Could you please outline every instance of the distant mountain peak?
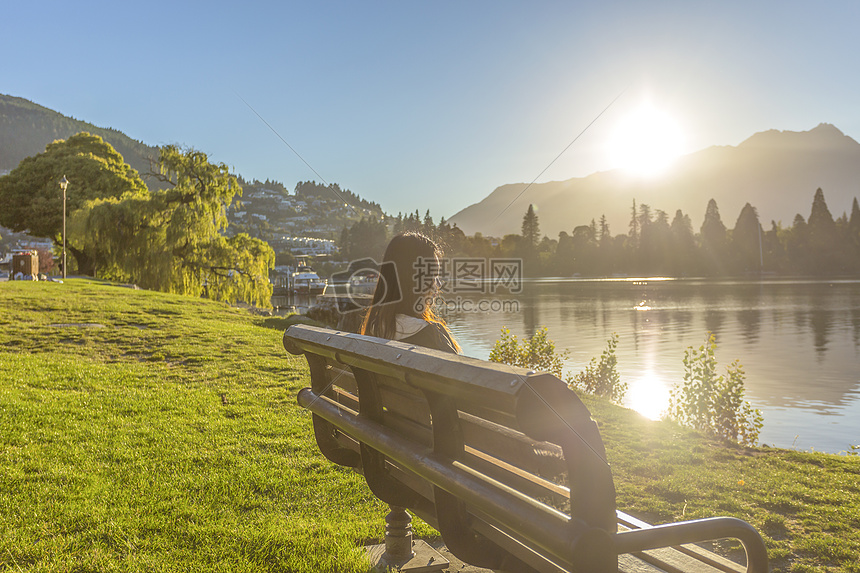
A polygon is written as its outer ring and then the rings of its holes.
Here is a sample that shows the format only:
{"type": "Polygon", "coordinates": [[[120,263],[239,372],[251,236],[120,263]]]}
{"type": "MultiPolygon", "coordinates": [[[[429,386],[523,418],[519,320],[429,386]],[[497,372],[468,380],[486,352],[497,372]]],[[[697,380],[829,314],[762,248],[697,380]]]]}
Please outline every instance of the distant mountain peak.
{"type": "Polygon", "coordinates": [[[774,129],[756,133],[738,145],[738,148],[748,148],[764,147],[776,149],[780,148],[835,147],[841,147],[852,144],[858,145],[856,141],[846,135],[834,125],[827,123],[822,123],[807,131],[782,131],[774,129]]]}
{"type": "Polygon", "coordinates": [[[817,126],[810,131],[810,133],[814,132],[823,133],[828,133],[840,136],[844,136],[844,133],[839,130],[835,125],[823,122],[817,126]]]}

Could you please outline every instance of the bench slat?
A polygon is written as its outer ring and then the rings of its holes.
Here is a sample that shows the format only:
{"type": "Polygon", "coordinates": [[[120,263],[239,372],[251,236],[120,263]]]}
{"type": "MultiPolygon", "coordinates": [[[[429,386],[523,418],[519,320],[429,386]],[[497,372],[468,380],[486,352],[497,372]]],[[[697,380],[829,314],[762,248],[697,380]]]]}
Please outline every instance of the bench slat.
{"type": "Polygon", "coordinates": [[[548,477],[557,476],[566,472],[568,468],[564,459],[562,448],[554,444],[534,440],[522,433],[505,426],[462,412],[460,413],[461,427],[465,443],[478,450],[537,475],[548,477]]]}
{"type": "Polygon", "coordinates": [[[519,490],[565,514],[570,515],[569,492],[566,487],[558,485],[522,470],[503,461],[493,458],[482,452],[467,447],[465,463],[476,470],[502,483],[519,490]]]}

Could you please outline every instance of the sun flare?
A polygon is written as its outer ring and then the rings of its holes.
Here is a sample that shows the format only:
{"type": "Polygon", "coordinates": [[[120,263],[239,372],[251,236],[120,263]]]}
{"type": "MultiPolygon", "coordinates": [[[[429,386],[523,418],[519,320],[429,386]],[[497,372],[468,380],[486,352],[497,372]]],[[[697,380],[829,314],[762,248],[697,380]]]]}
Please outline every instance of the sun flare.
{"type": "Polygon", "coordinates": [[[620,119],[610,137],[607,146],[609,158],[613,165],[624,169],[634,175],[648,177],[658,175],[666,171],[681,154],[683,146],[683,133],[678,123],[671,115],[649,103],[644,103],[620,119]]]}
{"type": "Polygon", "coordinates": [[[637,380],[630,385],[627,403],[630,407],[651,420],[659,420],[668,407],[670,394],[667,384],[654,372],[646,369],[637,380]]]}

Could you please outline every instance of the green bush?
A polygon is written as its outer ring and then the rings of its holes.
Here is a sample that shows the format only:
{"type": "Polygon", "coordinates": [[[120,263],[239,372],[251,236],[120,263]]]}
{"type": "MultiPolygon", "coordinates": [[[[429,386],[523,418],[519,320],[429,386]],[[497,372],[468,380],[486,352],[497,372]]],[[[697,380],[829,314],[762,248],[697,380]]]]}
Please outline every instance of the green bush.
{"type": "Polygon", "coordinates": [[[567,381],[570,387],[580,389],[586,392],[607,398],[616,403],[621,403],[627,390],[627,384],[621,382],[617,367],[617,359],[615,353],[619,338],[616,332],[607,341],[607,346],[599,358],[593,357],[586,369],[574,376],[568,376],[567,381]]]}
{"type": "Polygon", "coordinates": [[[547,328],[543,327],[528,339],[520,340],[506,328],[502,328],[501,337],[495,344],[489,355],[489,360],[495,362],[552,373],[561,379],[564,360],[570,355],[567,350],[557,354],[554,342],[548,338],[547,328]]]}
{"type": "MultiPolygon", "coordinates": [[[[520,340],[506,328],[501,329],[501,337],[496,342],[488,357],[491,361],[552,373],[561,379],[565,359],[569,357],[569,351],[557,352],[554,342],[548,338],[548,329],[544,326],[529,338],[520,340]]],[[[584,371],[574,376],[568,374],[565,379],[570,387],[608,398],[617,403],[621,401],[627,389],[627,385],[621,382],[617,369],[617,361],[615,352],[618,342],[618,335],[614,333],[607,342],[607,347],[599,358],[593,358],[584,371]]]]}
{"type": "Polygon", "coordinates": [[[752,446],[757,443],[763,420],[761,412],[744,400],[744,371],[737,360],[727,367],[725,375],[717,375],[716,347],[715,336],[709,332],[707,342],[696,350],[691,346],[685,351],[684,366],[684,383],[672,389],[670,396],[669,417],[683,424],[725,439],[752,446]]]}

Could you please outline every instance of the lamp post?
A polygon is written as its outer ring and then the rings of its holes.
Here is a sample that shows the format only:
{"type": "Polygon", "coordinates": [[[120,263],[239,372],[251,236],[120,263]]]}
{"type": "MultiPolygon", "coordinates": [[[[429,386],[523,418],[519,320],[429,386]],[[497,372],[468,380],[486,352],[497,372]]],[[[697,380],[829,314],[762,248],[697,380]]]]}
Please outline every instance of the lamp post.
{"type": "Polygon", "coordinates": [[[63,243],[62,250],[62,275],[64,281],[67,273],[66,260],[66,192],[69,181],[66,179],[65,174],[59,183],[63,193],[63,226],[62,239],[63,243]]]}

